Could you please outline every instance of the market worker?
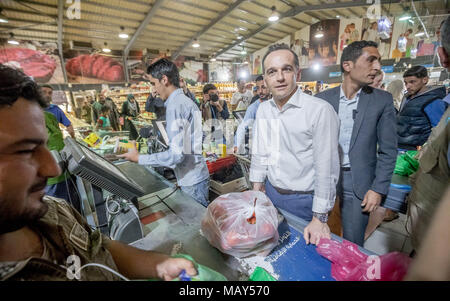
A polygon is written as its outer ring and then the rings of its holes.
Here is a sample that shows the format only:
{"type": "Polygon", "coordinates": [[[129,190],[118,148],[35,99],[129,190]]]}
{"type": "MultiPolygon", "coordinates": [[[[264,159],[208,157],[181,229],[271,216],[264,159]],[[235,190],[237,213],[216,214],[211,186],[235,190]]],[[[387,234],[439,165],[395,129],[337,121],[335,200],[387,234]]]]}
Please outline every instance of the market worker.
{"type": "MultiPolygon", "coordinates": [[[[93,231],[83,218],[72,207],[62,200],[45,196],[44,189],[48,178],[57,176],[62,172],[46,146],[48,137],[42,107],[46,103],[41,97],[36,83],[20,71],[0,65],[0,132],[0,280],[69,280],[66,267],[73,271],[76,267],[68,256],[76,256],[80,261],[80,268],[89,263],[101,264],[131,279],[141,279],[158,278],[169,280],[178,276],[183,269],[190,275],[196,274],[192,262],[182,259],[175,259],[163,254],[140,250],[117,241],[111,240],[97,230],[93,231]]],[[[91,266],[82,268],[79,275],[81,280],[121,280],[118,276],[103,268],[91,266]]]]}
{"type": "Polygon", "coordinates": [[[446,95],[446,91],[444,86],[433,88],[427,86],[428,80],[428,72],[426,68],[422,66],[415,66],[404,72],[403,77],[407,92],[401,104],[397,117],[398,148],[402,149],[413,150],[424,144],[431,132],[431,129],[437,125],[448,105],[449,104],[442,100],[446,95]]]}
{"type": "MultiPolygon", "coordinates": [[[[423,148],[419,152],[419,169],[410,178],[412,189],[408,196],[408,217],[407,228],[411,238],[411,243],[414,250],[418,250],[420,247],[427,248],[424,244],[426,239],[425,235],[434,219],[434,216],[439,214],[437,209],[446,190],[449,186],[450,180],[450,149],[449,145],[450,133],[450,107],[448,107],[437,126],[433,128],[431,133],[423,148]]],[[[448,17],[440,28],[441,32],[441,46],[437,50],[442,67],[450,71],[450,17],[448,17]]],[[[450,93],[443,101],[450,102],[450,93]]],[[[450,211],[446,211],[448,215],[450,211]]]]}
{"type": "MultiPolygon", "coordinates": [[[[74,184],[76,180],[66,171],[56,177],[48,178],[45,190],[46,195],[63,199],[73,206],[80,213],[81,207],[79,197],[76,188],[74,184]]],[[[54,115],[51,113],[44,111],[45,124],[48,136],[47,147],[50,151],[61,151],[65,146],[62,132],[59,127],[59,123],[54,115]]]]}
{"type": "Polygon", "coordinates": [[[125,154],[119,156],[143,165],[160,166],[168,167],[173,169],[179,185],[183,191],[190,195],[198,202],[206,207],[208,205],[209,185],[209,172],[202,154],[202,136],[201,113],[197,106],[189,98],[184,95],[183,91],[179,86],[179,73],[175,64],[167,59],[160,59],[149,66],[147,71],[149,80],[153,88],[165,102],[166,114],[166,129],[169,140],[169,149],[164,152],[147,155],[140,155],[135,148],[125,154]]]}
{"type": "Polygon", "coordinates": [[[240,153],[244,152],[245,139],[245,135],[248,128],[252,126],[256,117],[257,111],[261,103],[269,99],[270,94],[264,82],[264,77],[261,75],[256,78],[256,82],[258,90],[258,99],[247,108],[243,121],[239,125],[236,132],[235,141],[235,146],[234,151],[240,153]]]}
{"type": "Polygon", "coordinates": [[[340,119],[339,138],[339,149],[341,168],[341,173],[337,190],[340,202],[344,238],[361,246],[364,244],[364,236],[370,213],[377,209],[383,199],[388,193],[397,155],[397,141],[395,131],[395,112],[392,95],[388,92],[370,87],[373,82],[380,67],[381,57],[377,49],[377,43],[370,41],[356,41],[344,48],[341,58],[341,70],[344,78],[342,85],[315,95],[330,103],[338,114],[340,119]]]}
{"type": "Polygon", "coordinates": [[[246,109],[250,103],[253,96],[252,91],[246,89],[246,84],[245,80],[241,78],[242,79],[238,79],[237,83],[238,91],[233,94],[231,100],[232,110],[241,109],[246,109]]]}
{"type": "Polygon", "coordinates": [[[128,94],[127,99],[124,103],[123,102],[121,114],[124,120],[124,124],[123,129],[125,131],[130,131],[129,137],[132,141],[137,139],[139,135],[136,128],[132,122],[132,119],[137,117],[140,113],[140,110],[139,105],[136,100],[133,94],[128,94]]]}
{"type": "Polygon", "coordinates": [[[52,98],[53,88],[49,85],[42,85],[41,87],[41,91],[43,98],[46,103],[45,111],[46,111],[54,115],[59,123],[59,124],[63,124],[70,135],[73,139],[75,137],[75,133],[72,125],[70,121],[66,116],[62,110],[56,105],[52,104],[52,98]]]}
{"type": "Polygon", "coordinates": [[[318,244],[320,238],[330,238],[330,230],[327,224],[328,214],[332,209],[335,201],[335,192],[339,174],[338,139],[339,122],[338,117],[331,105],[321,99],[305,94],[297,87],[296,83],[300,78],[300,73],[298,57],[286,44],[277,44],[270,46],[262,61],[265,82],[273,97],[269,100],[260,104],[257,111],[253,134],[252,155],[250,173],[250,180],[253,184],[253,190],[265,191],[275,206],[310,222],[304,231],[304,238],[307,243],[318,244]]]}
{"type": "Polygon", "coordinates": [[[97,99],[93,102],[92,107],[92,124],[95,126],[101,114],[101,109],[105,103],[105,97],[100,94],[96,94],[98,95],[94,98],[97,99]]]}

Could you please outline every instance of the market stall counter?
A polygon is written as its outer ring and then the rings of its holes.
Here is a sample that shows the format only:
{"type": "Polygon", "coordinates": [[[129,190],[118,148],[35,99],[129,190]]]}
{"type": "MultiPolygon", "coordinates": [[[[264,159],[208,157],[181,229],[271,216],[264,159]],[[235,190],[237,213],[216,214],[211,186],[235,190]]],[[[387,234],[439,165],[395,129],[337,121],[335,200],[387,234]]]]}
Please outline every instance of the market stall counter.
{"type": "MultiPolygon", "coordinates": [[[[146,237],[130,244],[141,249],[158,251],[173,255],[178,253],[191,255],[196,262],[209,267],[224,275],[229,280],[247,280],[257,266],[263,268],[277,280],[286,281],[290,280],[295,281],[303,280],[326,281],[334,280],[331,276],[331,262],[317,253],[315,245],[306,245],[303,236],[303,230],[306,226],[307,222],[286,212],[280,211],[284,218],[278,228],[279,238],[278,246],[266,257],[256,256],[239,259],[222,253],[210,245],[201,232],[201,221],[206,211],[204,207],[180,190],[172,183],[168,181],[157,173],[150,167],[136,166],[136,164],[127,162],[117,165],[123,172],[140,184],[144,185],[148,178],[152,178],[161,185],[158,189],[158,193],[151,193],[151,184],[147,188],[149,193],[139,199],[140,215],[146,237]]],[[[368,255],[375,255],[369,251],[359,248],[362,252],[368,255]]],[[[333,240],[342,241],[340,237],[332,235],[333,240]]]]}

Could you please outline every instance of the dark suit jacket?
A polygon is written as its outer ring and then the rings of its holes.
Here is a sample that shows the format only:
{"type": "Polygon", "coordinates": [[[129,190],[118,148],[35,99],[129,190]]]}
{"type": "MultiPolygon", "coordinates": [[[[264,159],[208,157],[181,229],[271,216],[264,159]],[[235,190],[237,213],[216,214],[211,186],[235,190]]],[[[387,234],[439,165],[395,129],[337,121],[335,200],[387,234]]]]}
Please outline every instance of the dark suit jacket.
{"type": "MultiPolygon", "coordinates": [[[[369,189],[379,193],[383,195],[387,195],[396,161],[397,153],[396,118],[392,95],[382,90],[365,87],[361,92],[357,108],[357,111],[353,127],[349,151],[349,157],[352,173],[353,189],[358,198],[363,199],[369,189]]],[[[323,99],[329,102],[338,114],[339,109],[340,91],[340,86],[319,93],[315,96],[323,99]]]]}

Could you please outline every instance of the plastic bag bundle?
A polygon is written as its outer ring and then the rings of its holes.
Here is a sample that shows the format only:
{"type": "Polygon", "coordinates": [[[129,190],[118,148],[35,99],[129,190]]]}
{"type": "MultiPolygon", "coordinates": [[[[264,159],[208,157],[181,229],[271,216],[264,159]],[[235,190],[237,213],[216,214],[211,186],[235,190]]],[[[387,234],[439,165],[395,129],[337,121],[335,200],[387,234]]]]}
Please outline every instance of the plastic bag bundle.
{"type": "Polygon", "coordinates": [[[393,252],[379,256],[369,256],[361,252],[356,244],[350,242],[345,240],[342,243],[328,239],[321,239],[317,247],[318,253],[332,262],[331,274],[333,278],[339,281],[400,281],[406,276],[411,259],[406,254],[398,252],[393,252]]]}
{"type": "Polygon", "coordinates": [[[228,193],[217,198],[208,206],[207,211],[202,221],[202,231],[209,243],[224,253],[240,258],[254,255],[267,256],[273,248],[277,245],[279,236],[278,231],[278,222],[277,211],[270,200],[264,193],[257,191],[247,191],[240,193],[228,193]]]}
{"type": "Polygon", "coordinates": [[[417,151],[407,151],[407,152],[398,156],[397,159],[394,171],[395,174],[403,175],[404,176],[408,176],[416,172],[419,167],[419,163],[415,158],[416,154],[417,156],[417,151]]]}

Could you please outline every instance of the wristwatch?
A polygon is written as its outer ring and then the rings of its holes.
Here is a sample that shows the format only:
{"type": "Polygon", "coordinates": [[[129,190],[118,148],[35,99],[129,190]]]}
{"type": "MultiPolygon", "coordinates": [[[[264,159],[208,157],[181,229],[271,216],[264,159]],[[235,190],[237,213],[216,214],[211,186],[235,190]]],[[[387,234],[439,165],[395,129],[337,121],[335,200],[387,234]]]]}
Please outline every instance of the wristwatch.
{"type": "Polygon", "coordinates": [[[325,223],[327,223],[328,219],[328,213],[319,213],[313,212],[313,216],[317,218],[320,222],[325,223]]]}

